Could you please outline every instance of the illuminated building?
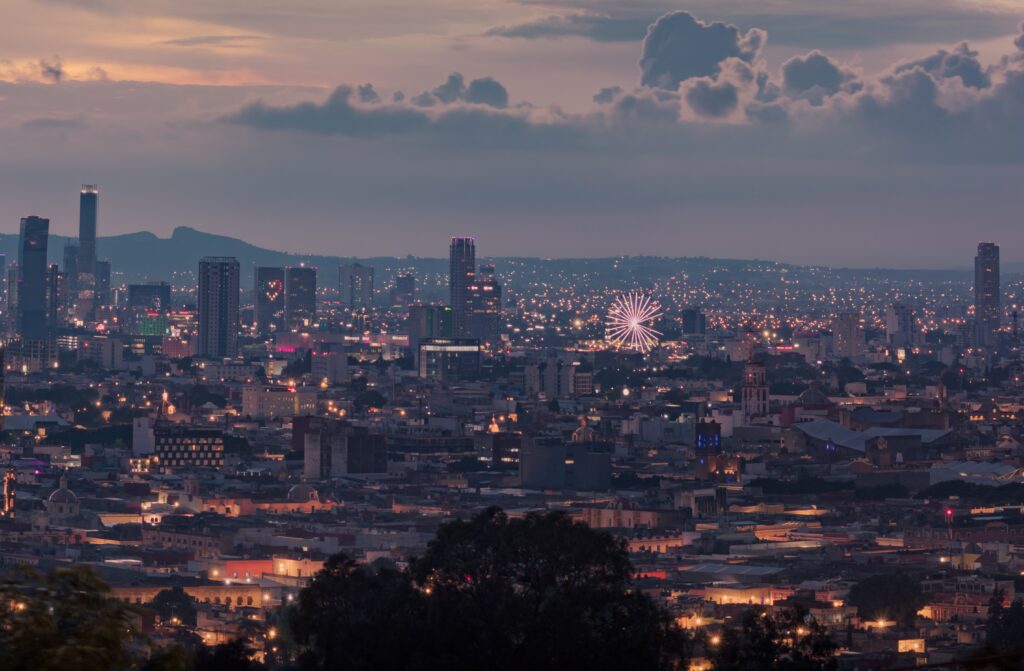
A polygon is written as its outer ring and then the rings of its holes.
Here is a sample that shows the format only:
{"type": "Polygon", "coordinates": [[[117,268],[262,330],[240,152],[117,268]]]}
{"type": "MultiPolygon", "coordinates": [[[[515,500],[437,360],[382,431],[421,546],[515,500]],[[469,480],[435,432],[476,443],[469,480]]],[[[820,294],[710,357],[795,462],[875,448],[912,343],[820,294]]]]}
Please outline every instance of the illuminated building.
{"type": "Polygon", "coordinates": [[[15,513],[17,478],[16,472],[13,467],[9,467],[6,471],[3,480],[3,489],[2,516],[6,518],[13,518],[15,513]]]}
{"type": "Polygon", "coordinates": [[[239,264],[236,259],[227,257],[205,257],[199,261],[199,278],[197,299],[199,316],[197,352],[201,356],[215,358],[232,357],[237,354],[239,322],[239,264]]]}
{"type": "Polygon", "coordinates": [[[450,263],[449,274],[450,304],[454,311],[454,328],[456,337],[471,337],[472,319],[474,306],[470,287],[474,284],[476,267],[475,254],[475,239],[467,237],[456,237],[451,239],[450,248],[450,263]]]}
{"type": "Polygon", "coordinates": [[[406,332],[408,336],[409,346],[414,356],[418,356],[418,345],[421,340],[439,338],[454,338],[454,309],[448,306],[430,305],[410,305],[406,326],[406,332]]]}
{"type": "Polygon", "coordinates": [[[419,377],[447,381],[470,380],[479,378],[481,362],[481,349],[478,341],[474,339],[435,339],[419,340],[417,351],[417,361],[419,377]]]}
{"type": "Polygon", "coordinates": [[[479,340],[486,345],[494,345],[499,341],[501,328],[502,300],[502,288],[495,278],[495,269],[493,265],[483,265],[468,288],[472,309],[470,315],[470,336],[479,340]]]}
{"type": "Polygon", "coordinates": [[[285,326],[291,330],[302,330],[307,329],[314,325],[316,316],[316,301],[317,269],[312,267],[299,266],[285,268],[285,326]]]}
{"type": "Polygon", "coordinates": [[[254,314],[257,333],[264,334],[283,328],[284,322],[285,288],[285,272],[283,267],[257,267],[254,276],[255,283],[254,290],[254,314]]]}
{"type": "Polygon", "coordinates": [[[95,306],[106,306],[111,304],[111,265],[109,260],[97,260],[95,263],[95,306]]]}
{"type": "Polygon", "coordinates": [[[340,299],[343,306],[352,308],[371,307],[373,303],[374,269],[368,266],[364,266],[358,263],[344,265],[339,267],[339,289],[340,299]]]}
{"type": "Polygon", "coordinates": [[[885,316],[886,326],[886,333],[888,342],[892,347],[903,348],[912,347],[916,340],[915,317],[913,307],[900,303],[894,303],[887,307],[885,316]]]}
{"type": "Polygon", "coordinates": [[[96,253],[98,189],[97,185],[82,185],[80,196],[79,236],[77,270],[80,274],[95,275],[96,271],[97,251],[96,253]]]}
{"type": "Polygon", "coordinates": [[[33,216],[21,219],[19,247],[18,314],[18,330],[23,340],[46,340],[49,335],[47,320],[47,256],[49,219],[33,216]]]}
{"type": "Polygon", "coordinates": [[[764,364],[752,359],[745,365],[741,394],[742,409],[745,419],[748,423],[752,418],[766,416],[769,411],[769,391],[766,378],[766,369],[764,364]]]}
{"type": "Polygon", "coordinates": [[[839,358],[853,358],[862,354],[864,347],[864,334],[860,324],[861,316],[858,312],[847,311],[837,314],[832,323],[833,339],[833,354],[839,358]]]}
{"type": "Polygon", "coordinates": [[[396,284],[392,291],[392,306],[406,306],[412,304],[415,299],[416,283],[415,276],[408,274],[396,276],[396,284]]]}
{"type": "Polygon", "coordinates": [[[315,414],[317,409],[317,391],[312,388],[304,388],[263,385],[249,385],[244,388],[242,399],[242,415],[254,418],[269,419],[315,414]]]}
{"type": "Polygon", "coordinates": [[[975,334],[974,343],[978,346],[992,346],[995,342],[995,335],[1001,324],[1000,253],[999,246],[993,243],[979,243],[975,260],[974,300],[975,314],[975,334]]]}
{"type": "Polygon", "coordinates": [[[220,430],[195,428],[161,422],[157,422],[153,428],[153,443],[156,463],[160,472],[172,472],[176,470],[199,468],[219,469],[224,463],[224,437],[220,430]]]}

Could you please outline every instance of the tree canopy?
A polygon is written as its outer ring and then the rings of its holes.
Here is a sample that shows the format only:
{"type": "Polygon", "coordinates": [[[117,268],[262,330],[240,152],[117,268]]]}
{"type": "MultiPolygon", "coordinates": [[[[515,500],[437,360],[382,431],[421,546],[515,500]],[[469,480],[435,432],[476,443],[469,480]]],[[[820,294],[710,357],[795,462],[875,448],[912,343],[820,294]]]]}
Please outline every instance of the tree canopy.
{"type": "Polygon", "coordinates": [[[344,556],[334,556],[301,595],[289,621],[297,645],[302,669],[474,669],[519,670],[539,667],[596,671],[626,668],[669,669],[685,667],[687,640],[670,617],[648,597],[630,588],[631,566],[623,544],[607,534],[596,532],[560,513],[530,514],[518,520],[493,507],[469,520],[444,524],[425,553],[405,570],[382,567],[360,567],[344,556]]]}

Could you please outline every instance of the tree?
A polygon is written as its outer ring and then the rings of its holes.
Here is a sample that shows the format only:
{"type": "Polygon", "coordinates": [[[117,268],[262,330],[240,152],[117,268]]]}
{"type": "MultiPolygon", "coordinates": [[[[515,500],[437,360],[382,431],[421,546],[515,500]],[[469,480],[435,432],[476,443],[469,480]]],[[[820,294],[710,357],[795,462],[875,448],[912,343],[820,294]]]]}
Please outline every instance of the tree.
{"type": "Polygon", "coordinates": [[[386,405],[387,399],[378,391],[374,389],[369,389],[356,395],[353,401],[353,406],[357,412],[363,412],[370,408],[381,408],[386,405]]]}
{"type": "Polygon", "coordinates": [[[597,671],[626,668],[663,669],[684,668],[689,642],[668,614],[645,595],[630,589],[631,565],[622,542],[557,513],[527,515],[521,519],[510,519],[500,509],[491,508],[468,520],[443,525],[425,553],[401,571],[386,566],[363,567],[340,555],[331,559],[300,597],[290,616],[290,630],[298,648],[301,669],[429,669],[517,671],[533,668],[597,671]]]}
{"type": "Polygon", "coordinates": [[[157,612],[163,622],[175,623],[175,619],[182,624],[195,627],[197,616],[194,599],[187,594],[181,587],[177,586],[169,589],[164,589],[155,596],[150,607],[157,612]]]}
{"type": "Polygon", "coordinates": [[[786,610],[770,615],[766,612],[749,611],[745,613],[740,628],[726,630],[710,656],[713,662],[715,671],[829,671],[836,668],[835,652],[836,646],[824,628],[808,616],[804,610],[786,610]]]}
{"type": "Polygon", "coordinates": [[[109,588],[86,567],[56,568],[44,576],[33,569],[21,569],[19,574],[0,583],[0,667],[6,671],[63,671],[69,669],[84,671],[106,671],[129,668],[135,661],[131,644],[143,641],[135,623],[138,614],[135,609],[110,595],[109,588]]]}
{"type": "Polygon", "coordinates": [[[871,576],[855,584],[849,592],[847,603],[857,607],[860,618],[864,620],[881,619],[892,619],[904,625],[912,624],[918,612],[925,603],[925,598],[921,589],[920,582],[902,573],[871,576]]]}

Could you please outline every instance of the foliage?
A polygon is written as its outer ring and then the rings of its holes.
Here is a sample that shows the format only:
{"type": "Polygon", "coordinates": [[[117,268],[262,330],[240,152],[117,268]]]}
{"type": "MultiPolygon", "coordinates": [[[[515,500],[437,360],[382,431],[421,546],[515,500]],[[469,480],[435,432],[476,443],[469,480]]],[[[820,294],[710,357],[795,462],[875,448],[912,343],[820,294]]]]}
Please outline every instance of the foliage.
{"type": "Polygon", "coordinates": [[[150,606],[159,616],[163,622],[171,622],[176,619],[184,625],[195,626],[197,616],[194,599],[187,594],[181,587],[174,587],[170,589],[164,589],[155,596],[150,606]]]}
{"type": "Polygon", "coordinates": [[[800,610],[785,610],[770,615],[766,612],[749,611],[744,614],[740,627],[725,631],[718,646],[714,648],[711,655],[715,671],[829,671],[836,668],[835,652],[836,645],[829,636],[827,630],[800,610]]]}
{"type": "Polygon", "coordinates": [[[858,615],[863,619],[891,619],[903,624],[913,623],[917,612],[926,602],[919,582],[905,574],[897,573],[871,576],[855,584],[848,593],[847,604],[858,607],[858,615]]]}
{"type": "Polygon", "coordinates": [[[110,596],[109,588],[85,567],[70,568],[58,568],[44,575],[32,569],[23,569],[15,576],[0,583],[0,667],[6,671],[64,671],[70,669],[81,671],[106,671],[129,668],[134,659],[132,644],[142,640],[136,625],[137,610],[110,596]]]}
{"type": "Polygon", "coordinates": [[[369,389],[356,395],[353,401],[353,407],[358,412],[363,412],[370,408],[381,408],[385,406],[387,402],[386,397],[378,391],[374,389],[369,389]]]}
{"type": "Polygon", "coordinates": [[[302,669],[492,669],[496,671],[541,668],[597,671],[626,668],[667,669],[684,666],[688,642],[665,611],[644,595],[630,590],[631,566],[622,542],[557,513],[512,519],[494,507],[468,520],[443,525],[423,556],[402,572],[388,567],[361,567],[342,555],[332,558],[303,593],[291,614],[290,629],[299,648],[299,662],[302,669]]]}

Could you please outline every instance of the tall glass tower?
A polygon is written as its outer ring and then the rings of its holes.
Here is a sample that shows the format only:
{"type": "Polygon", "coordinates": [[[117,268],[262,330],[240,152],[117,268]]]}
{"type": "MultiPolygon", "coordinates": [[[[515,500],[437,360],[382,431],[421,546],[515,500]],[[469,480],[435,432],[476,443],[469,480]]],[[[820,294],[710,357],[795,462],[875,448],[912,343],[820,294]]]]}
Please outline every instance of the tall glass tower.
{"type": "Polygon", "coordinates": [[[455,237],[451,239],[450,250],[450,272],[449,276],[450,292],[450,304],[454,311],[456,337],[470,337],[473,319],[473,297],[470,288],[474,284],[476,266],[475,259],[475,239],[468,237],[455,237]]]}
{"type": "Polygon", "coordinates": [[[200,356],[212,358],[234,357],[238,351],[239,316],[240,264],[234,257],[203,257],[199,263],[198,293],[197,297],[199,325],[199,335],[198,352],[200,356]]]}
{"type": "Polygon", "coordinates": [[[991,346],[995,344],[995,338],[1001,322],[1000,268],[999,263],[1000,248],[994,243],[979,243],[975,260],[975,345],[980,346],[991,346]]]}
{"type": "Polygon", "coordinates": [[[48,338],[47,317],[47,297],[48,277],[47,256],[49,219],[33,216],[21,218],[19,248],[18,299],[18,327],[21,337],[25,340],[44,340],[48,338]]]}
{"type": "Polygon", "coordinates": [[[80,199],[80,208],[78,260],[78,273],[94,276],[97,255],[96,250],[98,190],[98,185],[82,185],[80,199]]]}

